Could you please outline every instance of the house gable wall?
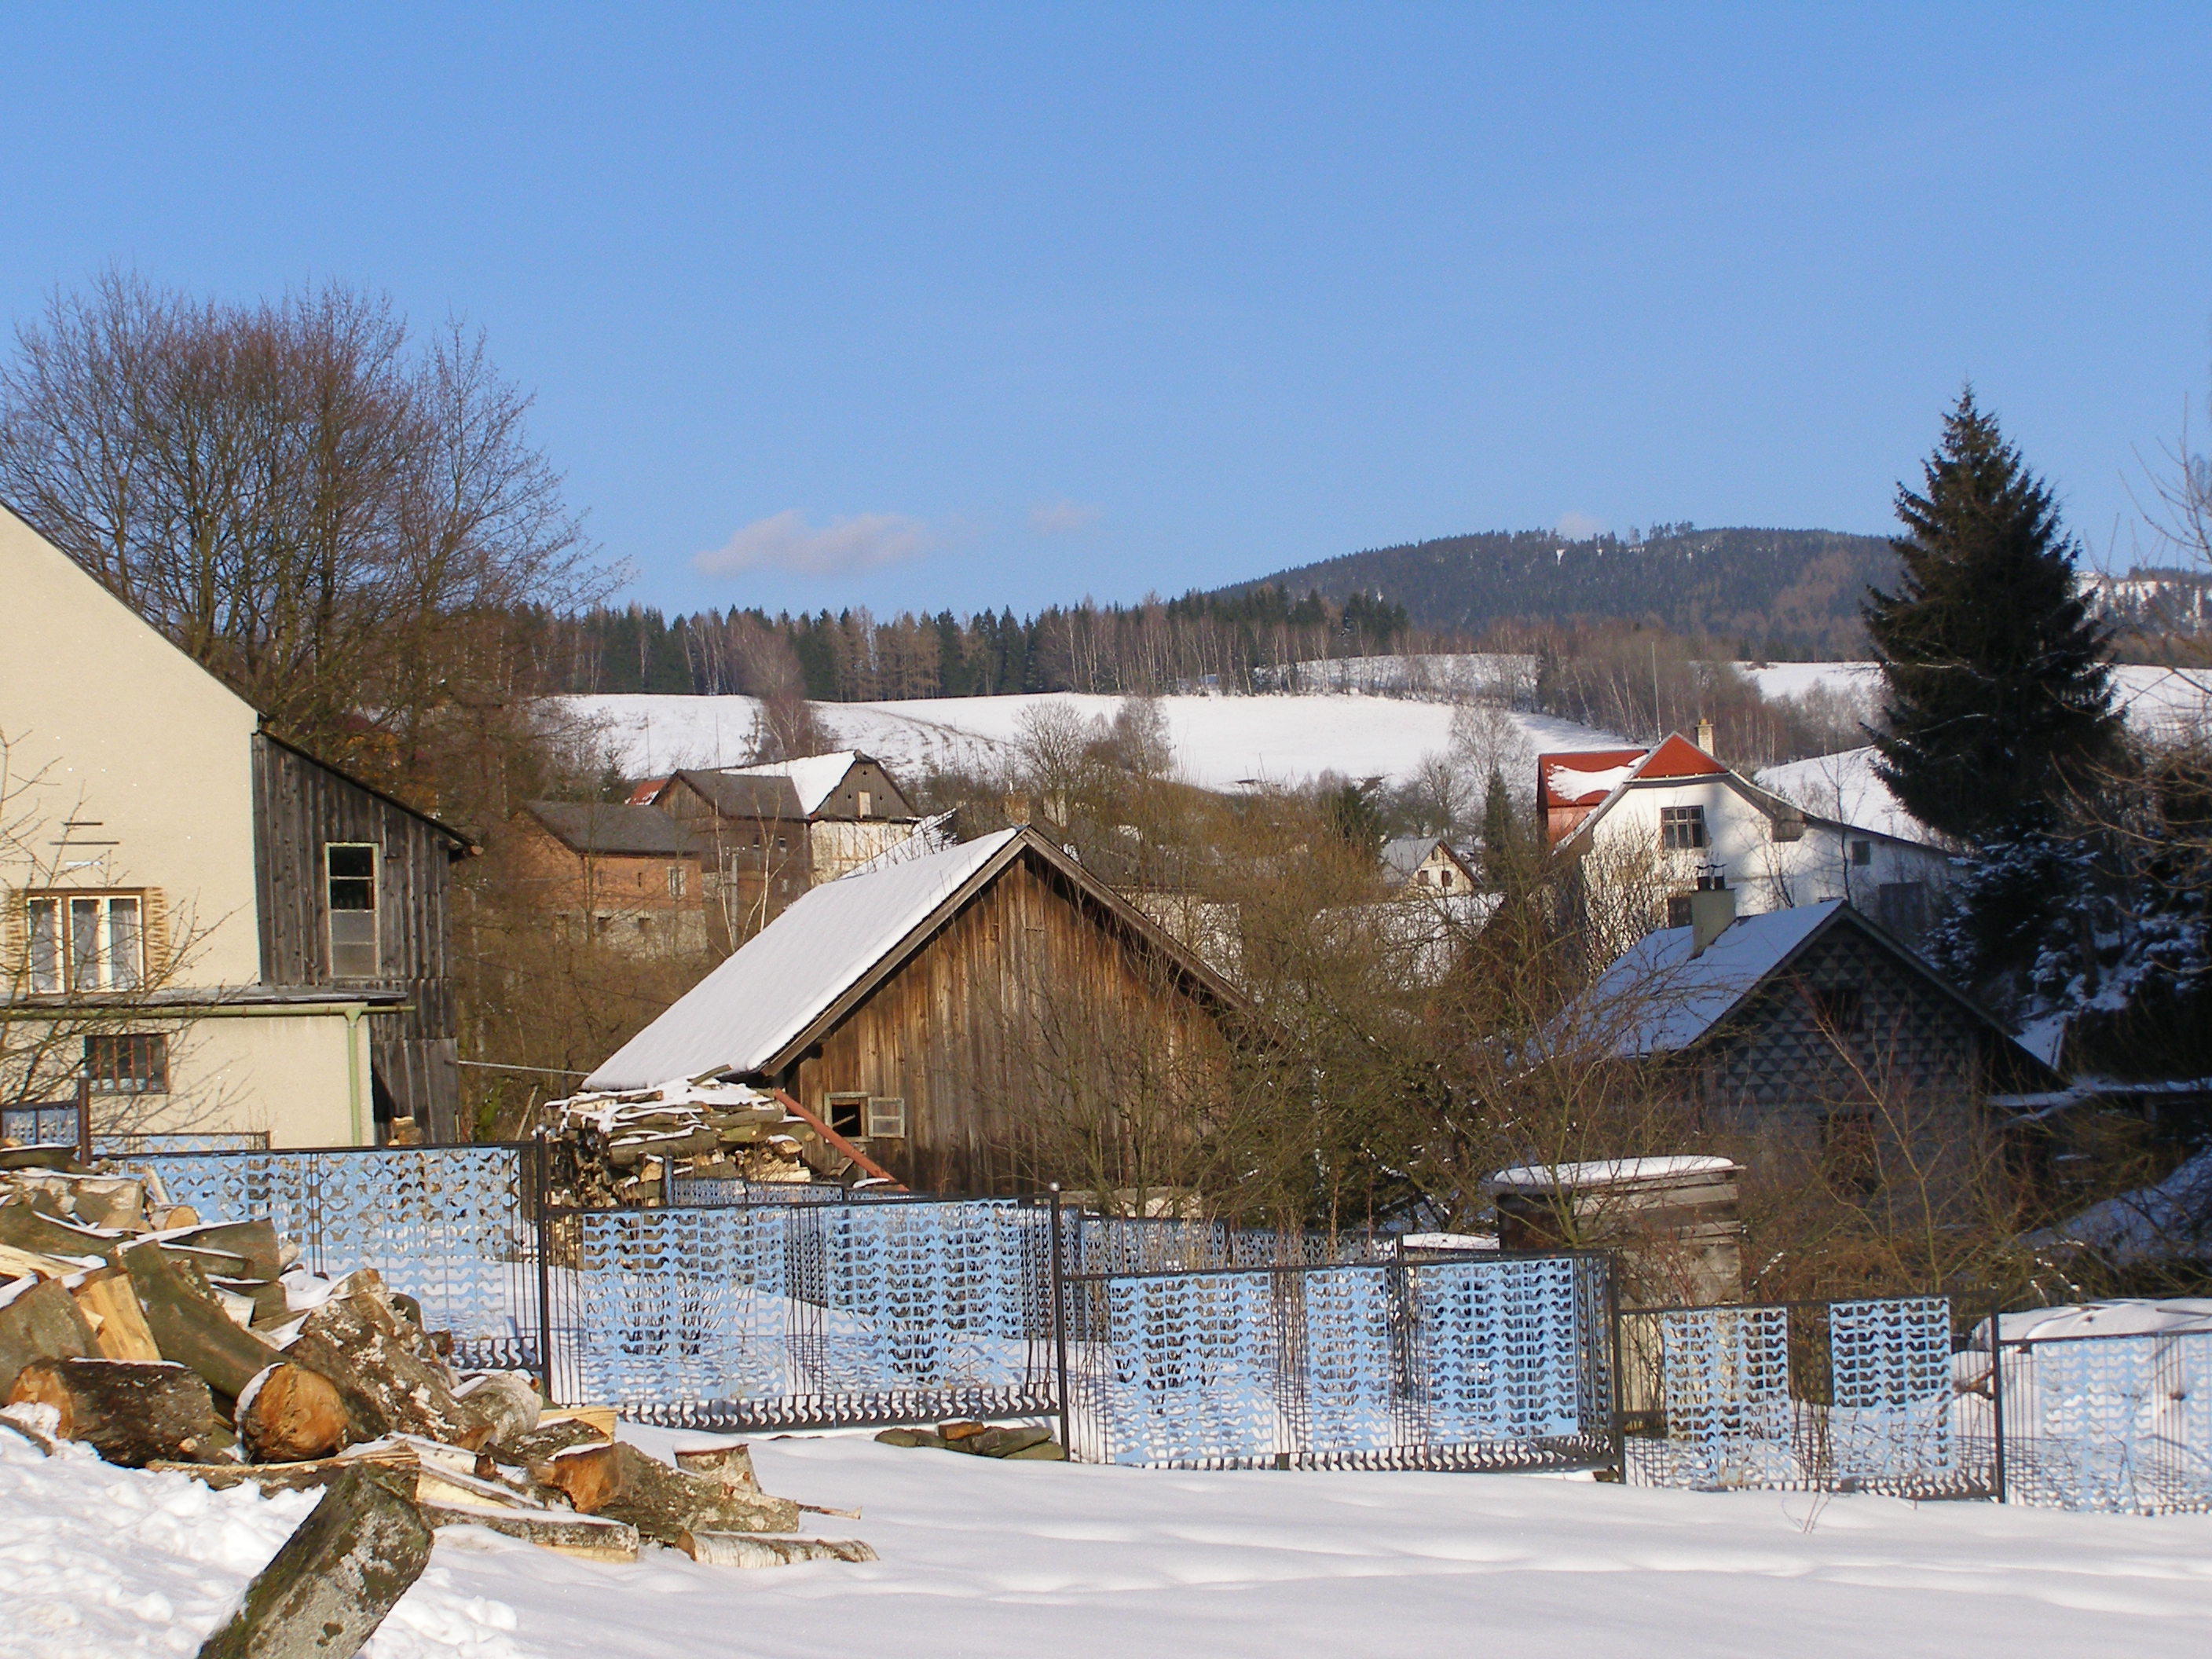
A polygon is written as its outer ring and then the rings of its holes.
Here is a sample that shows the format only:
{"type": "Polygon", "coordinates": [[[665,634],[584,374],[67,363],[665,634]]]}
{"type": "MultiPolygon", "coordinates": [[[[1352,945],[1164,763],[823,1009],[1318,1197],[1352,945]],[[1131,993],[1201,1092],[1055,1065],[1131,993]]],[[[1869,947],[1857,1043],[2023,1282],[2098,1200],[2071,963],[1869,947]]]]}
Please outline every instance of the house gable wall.
{"type": "MultiPolygon", "coordinates": [[[[1227,1050],[1214,1014],[1151,966],[1094,906],[1032,859],[1018,859],[779,1079],[808,1108],[828,1117],[830,1095],[849,1092],[904,1099],[908,1128],[906,1140],[866,1142],[868,1152],[915,1189],[970,1194],[1035,1189],[1045,1175],[1024,1152],[1037,1127],[1040,1073],[1081,1073],[1096,1088],[1113,1068],[1140,1060],[1154,1067],[1213,1065],[1227,1050]]],[[[1063,1180],[1086,1180],[1087,1170],[1050,1170],[1063,1180]]]]}

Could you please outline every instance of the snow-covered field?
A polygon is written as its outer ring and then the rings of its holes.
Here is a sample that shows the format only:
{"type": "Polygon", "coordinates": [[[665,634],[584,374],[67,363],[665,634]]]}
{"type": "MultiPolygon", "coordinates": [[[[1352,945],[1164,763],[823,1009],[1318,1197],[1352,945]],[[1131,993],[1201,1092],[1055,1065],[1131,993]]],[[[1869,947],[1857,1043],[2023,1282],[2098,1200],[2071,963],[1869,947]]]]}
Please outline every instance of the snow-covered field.
{"type": "MultiPolygon", "coordinates": [[[[2148,1519],[1844,1496],[1680,1493],[1534,1478],[1390,1474],[1176,1474],[970,1459],[842,1437],[754,1441],[764,1486],[808,1501],[864,1510],[859,1522],[818,1516],[830,1535],[866,1538],[882,1560],[734,1572],[653,1549],[633,1566],[581,1563],[465,1528],[441,1532],[433,1565],[368,1650],[376,1659],[709,1659],[1118,1654],[1251,1656],[1569,1652],[1583,1659],[1883,1655],[1883,1659],[1960,1659],[1962,1654],[2201,1656],[2212,1627],[2212,1516],[2148,1519]]],[[[74,1450],[52,1464],[0,1429],[0,1651],[25,1659],[189,1654],[311,1500],[210,1493],[180,1477],[115,1471],[74,1450]]],[[[699,1439],[634,1431],[650,1447],[699,1439]]]]}
{"type": "MultiPolygon", "coordinates": [[[[2203,731],[2212,715],[2212,672],[2176,670],[2145,665],[2118,665],[2115,670],[2118,703],[2131,725],[2140,731],[2163,735],[2203,731]]],[[[1858,699],[1870,710],[1879,696],[1879,667],[1871,662],[1738,664],[1767,698],[1798,697],[1815,689],[1858,699]]]]}
{"type": "MultiPolygon", "coordinates": [[[[1188,782],[1224,790],[1255,781],[1291,784],[1328,770],[1353,779],[1376,776],[1403,782],[1429,757],[1449,748],[1452,711],[1447,703],[1348,695],[1181,696],[1161,699],[1178,772],[1188,782]]],[[[815,706],[817,716],[839,745],[860,749],[908,777],[948,767],[988,770],[1012,756],[1024,712],[1041,704],[1060,704],[1087,718],[1112,720],[1121,698],[1061,693],[815,706]]],[[[755,699],[630,694],[562,698],[571,712],[598,726],[626,776],[656,776],[677,767],[742,763],[750,757],[758,706],[755,699]]],[[[1518,712],[1510,716],[1534,750],[1616,746],[1621,739],[1567,720],[1518,712]]]]}

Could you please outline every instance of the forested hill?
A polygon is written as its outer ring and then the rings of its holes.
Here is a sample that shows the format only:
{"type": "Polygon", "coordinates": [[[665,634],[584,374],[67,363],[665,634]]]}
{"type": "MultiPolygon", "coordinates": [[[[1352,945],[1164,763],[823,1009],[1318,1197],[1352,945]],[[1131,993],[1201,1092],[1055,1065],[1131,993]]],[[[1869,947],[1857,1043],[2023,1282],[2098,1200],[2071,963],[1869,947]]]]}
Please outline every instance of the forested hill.
{"type": "Polygon", "coordinates": [[[1863,648],[1857,607],[1869,584],[1891,582],[1897,565],[1890,544],[1880,538],[1826,532],[1759,529],[1700,529],[1667,526],[1633,545],[1610,536],[1574,543],[1547,532],[1493,532],[1455,537],[1351,554],[1279,572],[1223,591],[1234,593],[1271,584],[1294,594],[1316,589],[1334,602],[1361,592],[1402,606],[1415,629],[1480,632],[1494,622],[1613,618],[1656,622],[1680,633],[1732,640],[1751,655],[1858,655],[1863,648]]]}

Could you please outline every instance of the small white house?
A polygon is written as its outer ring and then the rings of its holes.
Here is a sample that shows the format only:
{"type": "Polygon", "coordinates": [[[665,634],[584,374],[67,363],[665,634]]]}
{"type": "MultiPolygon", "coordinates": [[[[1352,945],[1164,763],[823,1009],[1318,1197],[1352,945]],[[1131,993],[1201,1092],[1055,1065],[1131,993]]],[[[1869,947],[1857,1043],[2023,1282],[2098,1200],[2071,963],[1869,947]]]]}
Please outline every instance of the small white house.
{"type": "Polygon", "coordinates": [[[1554,848],[1562,855],[1662,884],[1668,901],[1670,925],[1686,925],[1689,895],[1701,886],[1733,889],[1737,913],[1747,915],[1835,900],[1844,900],[1903,938],[1922,933],[1950,872],[1949,854],[1942,847],[1902,833],[1894,816],[1878,826],[1814,811],[1730,769],[1705,750],[1676,733],[1652,749],[1540,755],[1538,797],[1554,848]]]}
{"type": "Polygon", "coordinates": [[[1386,842],[1381,850],[1380,863],[1385,884],[1395,890],[1423,896],[1467,895],[1477,890],[1475,874],[1468,861],[1443,839],[1430,836],[1398,836],[1386,842]]]}

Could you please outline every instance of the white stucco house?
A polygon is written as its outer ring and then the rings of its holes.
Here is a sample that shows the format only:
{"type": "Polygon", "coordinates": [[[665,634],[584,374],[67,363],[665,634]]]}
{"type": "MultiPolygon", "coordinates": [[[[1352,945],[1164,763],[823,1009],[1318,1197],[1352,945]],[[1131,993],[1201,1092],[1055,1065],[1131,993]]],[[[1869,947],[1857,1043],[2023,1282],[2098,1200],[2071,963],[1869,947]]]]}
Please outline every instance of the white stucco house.
{"type": "Polygon", "coordinates": [[[1695,743],[1675,733],[1652,749],[1549,753],[1538,757],[1538,799],[1555,853],[1593,868],[1624,872],[1661,884],[1668,902],[1670,925],[1686,925],[1689,895],[1701,886],[1732,889],[1737,914],[1746,915],[1836,900],[1847,902],[1904,939],[1923,932],[1950,873],[1950,852],[1902,814],[1887,814],[1880,823],[1853,822],[1834,811],[1820,811],[1736,773],[1695,743]]]}
{"type": "Polygon", "coordinates": [[[458,1092],[448,936],[448,864],[471,849],[464,836],[328,767],[264,731],[258,714],[23,520],[0,507],[0,1098],[12,1138],[48,1138],[30,1103],[86,1097],[95,1132],[263,1135],[276,1147],[373,1144],[402,1122],[428,1138],[452,1136],[458,1092]]]}

